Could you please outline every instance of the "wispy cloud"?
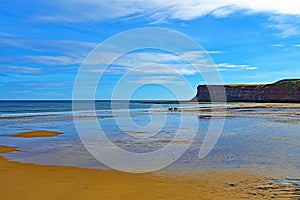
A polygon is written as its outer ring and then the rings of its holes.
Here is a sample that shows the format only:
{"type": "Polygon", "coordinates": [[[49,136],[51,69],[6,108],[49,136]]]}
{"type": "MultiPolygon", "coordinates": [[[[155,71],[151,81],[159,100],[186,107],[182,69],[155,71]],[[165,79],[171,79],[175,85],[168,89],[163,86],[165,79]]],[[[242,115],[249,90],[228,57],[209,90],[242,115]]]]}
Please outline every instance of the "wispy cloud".
{"type": "Polygon", "coordinates": [[[169,54],[171,53],[145,52],[138,52],[127,54],[121,57],[112,63],[106,62],[106,59],[100,59],[103,58],[107,58],[111,56],[109,52],[102,53],[98,56],[94,54],[94,59],[89,60],[89,62],[85,63],[87,66],[86,71],[93,73],[104,73],[104,65],[111,65],[106,69],[105,73],[110,74],[122,74],[129,71],[131,73],[142,75],[170,75],[174,74],[185,75],[189,76],[190,75],[198,74],[202,72],[215,71],[219,70],[223,71],[250,70],[255,70],[258,68],[253,66],[247,65],[239,65],[224,63],[214,65],[208,57],[206,52],[202,51],[186,51],[179,55],[169,54]]]}
{"type": "Polygon", "coordinates": [[[281,44],[273,44],[272,47],[285,47],[285,45],[281,44]]]}
{"type": "MultiPolygon", "coordinates": [[[[57,70],[58,68],[68,66],[75,65],[79,66],[80,64],[84,59],[84,57],[66,56],[58,56],[38,55],[22,55],[18,56],[10,56],[2,57],[0,58],[0,62],[5,63],[7,67],[8,66],[14,65],[18,66],[21,65],[26,66],[37,65],[50,68],[54,66],[57,70]]],[[[3,64],[2,64],[2,65],[6,66],[3,64]]]]}
{"type": "Polygon", "coordinates": [[[36,16],[39,20],[50,21],[82,22],[83,21],[99,21],[108,19],[133,18],[137,16],[150,18],[150,22],[163,23],[171,19],[189,20],[210,14],[219,17],[225,17],[237,11],[245,11],[248,13],[266,13],[290,15],[300,15],[300,4],[298,1],[290,0],[280,0],[272,1],[272,3],[268,0],[253,1],[253,0],[201,0],[172,0],[174,1],[158,0],[141,1],[137,0],[125,0],[121,1],[113,0],[87,0],[78,0],[74,1],[70,0],[65,0],[63,1],[44,1],[44,6],[48,7],[47,14],[48,15],[40,14],[36,16]]]}
{"type": "Polygon", "coordinates": [[[10,94],[23,94],[31,92],[32,91],[26,90],[20,90],[18,91],[9,91],[10,94]]]}
{"type": "MultiPolygon", "coordinates": [[[[93,73],[103,72],[103,69],[98,66],[108,65],[112,64],[110,68],[105,72],[111,74],[121,74],[129,70],[136,68],[134,71],[138,74],[170,74],[193,75],[200,72],[209,71],[214,67],[209,59],[208,60],[207,54],[218,54],[225,53],[222,51],[214,50],[212,51],[187,51],[183,52],[179,55],[175,55],[170,53],[146,52],[138,52],[127,54],[117,59],[114,63],[110,63],[112,58],[113,58],[117,55],[115,52],[111,51],[100,52],[96,53],[85,62],[86,65],[91,65],[89,71],[93,73]],[[139,71],[140,66],[149,66],[139,71]]],[[[75,41],[58,41],[40,40],[21,38],[0,38],[0,47],[14,47],[27,49],[39,52],[37,55],[29,55],[7,56],[0,59],[1,63],[7,63],[7,65],[2,67],[1,74],[13,73],[16,74],[33,75],[47,73],[49,67],[55,66],[57,71],[63,70],[65,66],[80,66],[84,60],[88,52],[96,45],[95,43],[75,41]],[[30,67],[36,65],[42,67],[30,67]],[[48,52],[52,52],[50,56],[48,52]]],[[[253,67],[243,65],[230,68],[228,63],[227,66],[223,65],[217,65],[218,69],[223,70],[253,70],[253,67]]],[[[114,49],[113,46],[110,50],[114,49]]]]}
{"type": "Polygon", "coordinates": [[[34,51],[41,52],[45,52],[58,53],[66,55],[75,54],[86,54],[91,50],[97,45],[97,43],[87,42],[82,41],[62,40],[55,40],[37,39],[27,38],[7,37],[3,37],[1,38],[0,39],[0,47],[4,48],[11,47],[15,47],[34,51]]]}
{"type": "Polygon", "coordinates": [[[223,51],[205,51],[209,54],[222,54],[226,52],[223,51]]]}
{"type": "Polygon", "coordinates": [[[285,38],[292,36],[297,35],[300,33],[300,15],[274,15],[269,18],[270,22],[271,22],[268,26],[269,28],[274,29],[279,31],[278,36],[285,38]]]}
{"type": "Polygon", "coordinates": [[[284,51],[292,53],[289,55],[289,56],[293,55],[293,53],[298,52],[300,45],[300,44],[274,44],[270,46],[274,47],[279,48],[279,49],[284,51]]]}
{"type": "Polygon", "coordinates": [[[72,87],[74,83],[70,81],[12,81],[5,83],[4,86],[7,86],[20,88],[25,87],[29,88],[33,90],[38,89],[52,89],[54,88],[61,89],[64,87],[72,87]]]}
{"type": "Polygon", "coordinates": [[[33,63],[41,64],[49,66],[53,65],[56,66],[72,65],[76,65],[80,64],[83,60],[85,58],[81,57],[77,58],[78,57],[64,56],[44,56],[40,55],[42,56],[24,56],[25,59],[30,62],[33,63]]]}
{"type": "Polygon", "coordinates": [[[300,2],[293,0],[278,0],[270,2],[270,0],[261,0],[257,1],[249,0],[177,0],[170,1],[164,0],[150,0],[146,1],[134,0],[124,0],[120,1],[116,0],[75,0],[64,0],[62,1],[42,1],[42,9],[36,11],[34,16],[30,16],[36,20],[44,22],[63,23],[73,23],[94,22],[109,20],[119,20],[124,21],[142,19],[149,24],[162,24],[174,20],[187,21],[196,19],[207,15],[211,15],[218,18],[223,18],[235,13],[247,15],[264,13],[270,16],[270,21],[267,25],[268,28],[274,29],[279,32],[278,36],[283,37],[287,37],[299,34],[299,26],[300,6],[300,2]],[[46,10],[48,12],[40,12],[46,10]]]}
{"type": "Polygon", "coordinates": [[[1,66],[0,71],[1,74],[6,73],[12,74],[27,75],[39,75],[47,73],[47,70],[35,67],[18,66],[1,66]]]}
{"type": "Polygon", "coordinates": [[[216,65],[218,69],[218,70],[222,71],[229,70],[254,70],[258,69],[258,67],[247,65],[240,65],[225,63],[219,63],[221,64],[216,64],[216,65]]]}
{"type": "MultiPolygon", "coordinates": [[[[38,39],[24,38],[6,37],[2,37],[0,40],[0,50],[4,52],[8,48],[12,48],[17,49],[16,53],[12,55],[2,56],[0,59],[0,63],[6,63],[6,65],[23,65],[38,65],[55,66],[78,65],[82,62],[87,55],[97,44],[97,43],[77,41],[67,40],[48,40],[38,39]],[[26,55],[24,55],[23,50],[26,50],[26,55]],[[17,54],[21,51],[20,55],[17,54]]],[[[12,69],[6,68],[7,71],[12,69]]]]}
{"type": "Polygon", "coordinates": [[[0,32],[0,36],[3,37],[13,37],[13,35],[2,32],[0,32]]]}

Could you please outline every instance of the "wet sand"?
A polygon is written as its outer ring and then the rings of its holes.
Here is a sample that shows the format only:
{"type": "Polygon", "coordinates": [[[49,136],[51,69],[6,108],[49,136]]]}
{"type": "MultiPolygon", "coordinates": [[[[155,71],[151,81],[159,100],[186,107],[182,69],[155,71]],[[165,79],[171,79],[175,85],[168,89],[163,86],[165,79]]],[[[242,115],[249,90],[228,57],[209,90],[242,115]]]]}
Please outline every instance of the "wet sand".
{"type": "MultiPolygon", "coordinates": [[[[168,175],[140,174],[130,174],[118,172],[111,170],[96,170],[71,167],[45,166],[41,166],[33,164],[22,164],[5,160],[3,157],[0,157],[0,167],[1,171],[0,176],[0,199],[80,199],[176,199],[253,199],[263,199],[270,198],[275,195],[268,191],[268,188],[274,187],[266,182],[263,178],[257,175],[252,175],[240,172],[210,172],[205,174],[191,175],[168,175]],[[262,188],[260,191],[258,187],[262,188]]],[[[293,198],[293,192],[290,187],[289,197],[293,198]]]]}
{"type": "Polygon", "coordinates": [[[188,112],[198,113],[199,120],[200,119],[205,119],[210,118],[213,116],[215,118],[236,117],[256,115],[273,114],[289,116],[294,116],[299,117],[300,115],[298,110],[300,109],[300,103],[230,103],[224,104],[220,103],[217,107],[208,107],[188,108],[184,108],[180,109],[181,111],[188,112]],[[259,111],[258,109],[271,109],[269,110],[259,111]],[[270,110],[272,109],[276,109],[276,111],[274,110],[270,110]]]}
{"type": "MultiPolygon", "coordinates": [[[[37,199],[98,199],[110,199],[114,200],[119,199],[170,199],[174,200],[183,199],[221,199],[300,199],[300,190],[292,185],[280,185],[267,181],[265,177],[244,172],[222,171],[213,171],[201,174],[132,174],[119,172],[112,170],[100,170],[79,168],[75,167],[53,166],[45,166],[33,164],[26,164],[7,160],[0,155],[0,199],[28,199],[32,200],[37,199]]],[[[1,146],[0,150],[5,153],[14,152],[15,148],[11,147],[1,146]]]]}
{"type": "Polygon", "coordinates": [[[51,131],[40,130],[36,130],[38,131],[23,132],[12,135],[14,137],[28,138],[41,137],[50,137],[57,136],[63,133],[51,131]]]}
{"type": "MultiPolygon", "coordinates": [[[[119,172],[112,170],[99,170],[74,167],[56,166],[45,166],[33,164],[29,164],[10,161],[0,156],[0,199],[80,199],[134,199],[170,199],[174,200],[181,199],[217,199],[283,199],[300,199],[300,189],[291,184],[283,184],[270,180],[274,177],[265,177],[261,175],[238,171],[208,171],[204,173],[191,174],[187,173],[179,174],[131,174],[119,172]]],[[[17,137],[23,137],[27,138],[36,137],[50,137],[59,135],[62,133],[47,131],[30,131],[32,132],[19,133],[12,136],[17,137]]],[[[0,146],[0,153],[14,153],[18,149],[14,147],[0,146]]],[[[243,104],[242,108],[248,109],[250,105],[243,104]]],[[[241,114],[232,112],[233,116],[241,114]]],[[[252,106],[262,106],[256,104],[252,106]]]]}
{"type": "Polygon", "coordinates": [[[16,147],[2,146],[0,146],[0,153],[11,153],[17,151],[18,151],[16,147]]]}

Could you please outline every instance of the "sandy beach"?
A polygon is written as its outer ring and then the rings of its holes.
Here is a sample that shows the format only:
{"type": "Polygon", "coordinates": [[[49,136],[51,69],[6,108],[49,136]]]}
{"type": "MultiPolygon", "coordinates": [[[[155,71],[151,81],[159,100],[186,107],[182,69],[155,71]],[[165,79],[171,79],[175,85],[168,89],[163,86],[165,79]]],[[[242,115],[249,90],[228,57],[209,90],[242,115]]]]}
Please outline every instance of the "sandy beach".
{"type": "Polygon", "coordinates": [[[226,1],[201,0],[179,1],[87,0],[20,1],[8,0],[0,4],[0,53],[0,200],[300,200],[300,1],[278,0],[249,1],[244,0],[226,1]]]}
{"type": "MultiPolygon", "coordinates": [[[[247,171],[231,169],[227,170],[206,170],[205,172],[193,173],[184,171],[181,173],[167,173],[132,174],[120,172],[114,170],[92,169],[70,166],[61,166],[41,165],[29,163],[23,163],[9,160],[2,156],[13,155],[27,151],[18,146],[0,146],[0,199],[71,199],[139,199],[204,199],[269,199],[300,199],[300,194],[299,187],[295,185],[291,184],[277,182],[273,177],[263,173],[254,173],[247,171]]],[[[50,137],[57,138],[65,135],[61,132],[43,130],[10,133],[7,138],[16,139],[25,142],[37,139],[40,142],[50,137]]],[[[247,115],[252,112],[249,108],[264,106],[281,107],[281,104],[271,105],[243,104],[240,108],[247,109],[247,115]]],[[[233,116],[239,116],[242,114],[231,112],[237,109],[233,108],[227,112],[233,116]]],[[[279,114],[285,114],[286,110],[279,114]]]]}
{"type": "MultiPolygon", "coordinates": [[[[50,166],[22,163],[8,160],[0,155],[0,199],[26,199],[30,200],[37,199],[107,199],[173,199],[221,199],[299,199],[300,195],[299,190],[292,185],[283,184],[281,185],[270,181],[265,177],[245,172],[229,171],[211,171],[204,173],[192,174],[188,173],[176,174],[134,174],[124,173],[112,170],[98,170],[74,167],[58,166],[50,166]]],[[[28,137],[56,136],[58,132],[42,131],[32,131],[34,132],[19,133],[19,136],[28,137]]],[[[0,146],[0,153],[15,153],[20,150],[15,147],[0,146]]]]}
{"type": "Polygon", "coordinates": [[[189,174],[183,175],[130,174],[110,170],[97,170],[72,167],[48,166],[43,166],[32,164],[24,164],[9,161],[2,157],[0,157],[1,180],[0,185],[0,198],[3,199],[98,199],[205,199],[269,199],[273,198],[282,199],[295,199],[299,198],[299,193],[291,186],[282,186],[269,183],[261,176],[239,172],[220,171],[194,175],[189,174]]]}

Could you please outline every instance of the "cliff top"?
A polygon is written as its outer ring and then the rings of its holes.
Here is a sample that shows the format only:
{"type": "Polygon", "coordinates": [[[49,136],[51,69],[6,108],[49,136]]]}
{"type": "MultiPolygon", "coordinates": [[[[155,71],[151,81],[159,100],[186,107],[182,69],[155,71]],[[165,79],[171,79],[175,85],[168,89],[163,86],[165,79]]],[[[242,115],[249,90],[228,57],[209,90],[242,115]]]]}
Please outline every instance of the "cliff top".
{"type": "Polygon", "coordinates": [[[275,83],[273,84],[276,84],[289,83],[300,84],[300,79],[284,79],[279,81],[275,83]]]}
{"type": "MultiPolygon", "coordinates": [[[[236,87],[255,87],[259,86],[261,87],[273,85],[290,84],[298,86],[300,86],[300,79],[284,79],[279,81],[278,81],[274,83],[266,84],[226,84],[223,86],[236,87]]],[[[208,86],[206,85],[198,85],[201,86],[208,86]]],[[[211,85],[214,86],[219,86],[217,85],[211,85]]]]}

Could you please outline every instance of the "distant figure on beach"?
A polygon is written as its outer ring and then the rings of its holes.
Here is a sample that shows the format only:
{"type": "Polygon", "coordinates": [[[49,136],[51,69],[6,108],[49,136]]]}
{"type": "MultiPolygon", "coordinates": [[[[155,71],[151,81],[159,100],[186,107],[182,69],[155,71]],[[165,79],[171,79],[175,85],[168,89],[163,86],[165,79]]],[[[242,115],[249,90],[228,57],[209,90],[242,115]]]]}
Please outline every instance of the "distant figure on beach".
{"type": "Polygon", "coordinates": [[[174,111],[178,111],[178,108],[176,107],[169,107],[168,110],[174,112],[174,111]]]}

